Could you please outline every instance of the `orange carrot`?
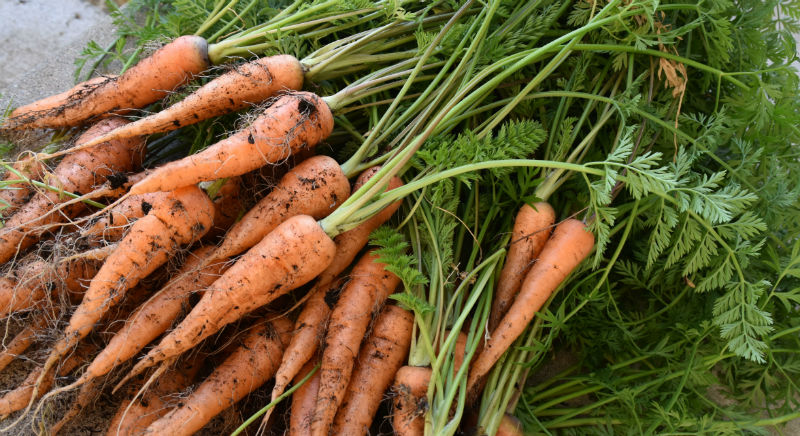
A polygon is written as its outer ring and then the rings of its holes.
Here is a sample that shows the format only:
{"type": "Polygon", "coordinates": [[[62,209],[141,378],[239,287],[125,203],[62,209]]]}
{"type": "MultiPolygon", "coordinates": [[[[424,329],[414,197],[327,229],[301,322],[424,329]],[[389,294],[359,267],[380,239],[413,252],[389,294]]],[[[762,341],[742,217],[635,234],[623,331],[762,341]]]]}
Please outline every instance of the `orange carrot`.
{"type": "Polygon", "coordinates": [[[310,281],[330,264],[335,252],[335,244],[312,217],[299,215],[286,220],[246,253],[205,291],[202,298],[182,322],[140,361],[129,373],[134,376],[143,370],[170,357],[176,356],[189,349],[227,324],[235,321],[251,311],[269,303],[276,298],[310,281]]]}
{"type": "Polygon", "coordinates": [[[155,208],[134,224],[126,237],[119,243],[119,247],[107,260],[93,279],[80,304],[73,314],[62,338],[55,344],[49,357],[45,364],[43,377],[53,365],[81,339],[87,335],[105,312],[121,300],[126,291],[163,264],[181,247],[198,239],[210,228],[213,214],[213,206],[206,193],[196,186],[190,186],[173,192],[173,199],[163,207],[155,208]]]}
{"type": "Polygon", "coordinates": [[[392,389],[394,394],[392,424],[394,434],[398,436],[422,436],[424,432],[424,416],[428,409],[427,392],[431,374],[431,368],[427,367],[404,366],[397,371],[392,389]]]}
{"type": "Polygon", "coordinates": [[[565,279],[592,251],[594,244],[594,235],[586,229],[585,224],[579,220],[569,219],[557,225],[552,235],[545,245],[536,263],[526,275],[518,296],[488,340],[480,354],[471,366],[467,385],[469,398],[472,402],[476,399],[486,375],[499,358],[520,335],[536,313],[565,279]]]}
{"type": "MultiPolygon", "coordinates": [[[[336,255],[329,267],[318,276],[317,282],[309,293],[309,297],[295,324],[295,332],[283,355],[281,365],[276,374],[276,381],[272,393],[272,401],[280,396],[301,367],[317,351],[319,339],[323,336],[326,322],[330,313],[333,302],[329,295],[340,287],[332,280],[347,268],[366,244],[371,232],[388,220],[402,202],[398,201],[392,204],[357,227],[335,237],[336,255]]],[[[359,178],[354,186],[355,190],[377,171],[366,170],[359,178]]],[[[395,177],[390,182],[388,189],[393,189],[402,185],[400,179],[395,177]]],[[[262,420],[266,422],[274,409],[270,409],[262,420]]]]}
{"type": "Polygon", "coordinates": [[[214,282],[227,267],[227,263],[223,262],[213,263],[198,270],[199,266],[213,250],[213,247],[204,247],[194,251],[172,280],[157,293],[130,315],[125,323],[75,382],[63,390],[71,389],[106,374],[121,363],[131,358],[159,335],[166,331],[188,304],[188,300],[192,292],[202,289],[214,282]]]}
{"type": "MultiPolygon", "coordinates": [[[[52,177],[46,178],[46,183],[72,193],[78,194],[90,192],[94,186],[103,183],[108,176],[116,172],[131,171],[138,163],[143,142],[139,137],[130,139],[101,144],[65,157],[54,170],[52,177]]],[[[5,262],[35,242],[42,226],[65,221],[81,210],[79,204],[56,213],[49,212],[53,205],[63,202],[67,197],[57,192],[43,191],[35,195],[28,203],[23,206],[6,222],[6,226],[0,230],[0,262],[5,262]]],[[[127,122],[123,119],[115,117],[99,122],[83,134],[80,138],[91,138],[127,122]]]]}
{"type": "Polygon", "coordinates": [[[41,313],[37,313],[32,316],[32,322],[24,327],[7,345],[4,344],[2,352],[0,355],[0,372],[9,364],[20,355],[33,343],[37,336],[42,335],[47,329],[49,325],[54,319],[54,308],[41,313]]]}
{"type": "Polygon", "coordinates": [[[344,288],[336,305],[331,313],[320,370],[321,379],[317,405],[312,423],[312,435],[327,435],[337,410],[342,402],[357,357],[359,346],[370,324],[388,297],[401,281],[396,275],[385,270],[385,264],[377,262],[377,256],[371,251],[364,255],[354,267],[350,275],[351,280],[344,288]]]}
{"type": "Polygon", "coordinates": [[[119,77],[110,77],[95,85],[74,87],[75,92],[66,97],[67,102],[53,107],[45,107],[39,102],[16,109],[1,128],[8,129],[53,128],[74,126],[84,122],[92,117],[108,113],[123,113],[131,109],[140,108],[163,98],[170,92],[189,81],[193,75],[199,74],[209,66],[207,50],[208,46],[204,38],[193,36],[182,36],[165,45],[148,57],[142,60],[119,77]]]}
{"type": "Polygon", "coordinates": [[[240,253],[256,244],[281,223],[291,216],[305,214],[320,220],[329,214],[350,196],[349,182],[336,161],[328,156],[314,156],[304,161],[289,171],[268,195],[261,200],[230,229],[214,255],[209,259],[218,259],[227,258],[240,253]]]}
{"type": "MultiPolygon", "coordinates": [[[[33,193],[30,183],[14,183],[3,186],[0,190],[0,218],[11,216],[19,207],[29,200],[33,193]]],[[[41,162],[31,158],[26,158],[16,162],[13,167],[19,174],[32,180],[39,180],[45,171],[45,167],[41,162]]],[[[13,171],[8,171],[4,179],[6,182],[20,179],[19,175],[13,171]]]]}
{"type": "Polygon", "coordinates": [[[412,313],[395,306],[386,306],[376,320],[374,328],[359,353],[353,374],[342,403],[336,415],[332,433],[338,435],[368,435],[371,423],[384,394],[408,355],[411,339],[414,317],[412,313]]]}
{"type": "Polygon", "coordinates": [[[198,354],[167,371],[163,376],[159,377],[149,389],[140,397],[136,398],[135,395],[139,387],[132,388],[129,396],[121,403],[112,419],[106,434],[110,436],[132,436],[142,434],[149,425],[165,415],[172,409],[180,404],[177,397],[170,400],[169,396],[178,394],[191,384],[202,366],[202,360],[205,356],[201,353],[198,354]]]}
{"type": "Polygon", "coordinates": [[[56,297],[62,292],[74,295],[82,294],[92,277],[97,273],[99,266],[97,262],[82,259],[66,262],[60,262],[56,265],[38,258],[37,260],[25,263],[20,269],[13,272],[7,277],[0,279],[0,318],[16,313],[33,308],[50,297],[56,297]]]}
{"type": "Polygon", "coordinates": [[[179,102],[159,112],[136,121],[81,146],[89,146],[103,141],[168,131],[242,109],[261,102],[281,91],[300,90],[303,84],[304,74],[302,64],[292,55],[275,55],[242,64],[209,82],[179,102]]]}
{"type": "Polygon", "coordinates": [[[217,239],[232,227],[241,216],[245,209],[242,196],[242,184],[241,177],[233,177],[226,180],[212,198],[215,212],[212,229],[205,235],[204,239],[208,241],[213,241],[217,239]]]}
{"type": "MultiPolygon", "coordinates": [[[[319,370],[307,381],[292,394],[289,436],[310,436],[311,432],[311,424],[316,403],[320,379],[319,370]]],[[[294,378],[294,383],[298,383],[302,380],[313,370],[317,363],[316,359],[310,359],[301,369],[294,378]]]]}
{"type": "Polygon", "coordinates": [[[144,433],[158,435],[190,435],[199,430],[215,416],[259,387],[271,378],[278,366],[283,347],[288,342],[293,323],[283,317],[268,323],[263,323],[250,331],[241,345],[199,386],[184,400],[182,405],[150,425],[144,433]]]}
{"type": "Polygon", "coordinates": [[[293,92],[280,97],[269,107],[248,127],[198,153],[159,167],[144,179],[131,188],[130,194],[169,190],[205,181],[241,175],[269,163],[279,162],[298,150],[314,147],[331,133],[333,126],[333,117],[327,105],[320,97],[308,92],[293,92]]]}
{"type": "Polygon", "coordinates": [[[90,93],[96,88],[102,85],[109,80],[116,80],[117,75],[104,75],[92,78],[76,85],[67,91],[41,99],[16,109],[13,113],[18,114],[51,110],[64,106],[78,99],[82,96],[90,93]]]}
{"type": "Polygon", "coordinates": [[[142,194],[129,197],[114,206],[103,211],[102,215],[91,221],[89,225],[86,229],[82,230],[81,235],[89,239],[93,244],[101,241],[112,242],[117,241],[123,237],[126,231],[134,221],[146,215],[153,207],[166,201],[170,198],[170,192],[156,192],[152,193],[142,194]]]}
{"type": "Polygon", "coordinates": [[[497,285],[489,319],[489,332],[493,331],[514,300],[526,274],[541,251],[550,233],[551,228],[555,220],[555,211],[547,202],[539,202],[532,206],[525,204],[517,213],[510,243],[508,254],[497,285]]]}
{"type": "MultiPolygon", "coordinates": [[[[30,402],[34,401],[38,397],[38,393],[50,388],[55,378],[55,373],[45,370],[40,366],[35,368],[21,384],[13,390],[0,397],[0,417],[4,417],[11,413],[21,410],[30,402]],[[41,388],[46,388],[37,390],[37,386],[41,388]]],[[[60,367],[57,372],[58,376],[66,375],[85,361],[86,357],[94,351],[95,347],[90,344],[82,344],[60,367]]]]}

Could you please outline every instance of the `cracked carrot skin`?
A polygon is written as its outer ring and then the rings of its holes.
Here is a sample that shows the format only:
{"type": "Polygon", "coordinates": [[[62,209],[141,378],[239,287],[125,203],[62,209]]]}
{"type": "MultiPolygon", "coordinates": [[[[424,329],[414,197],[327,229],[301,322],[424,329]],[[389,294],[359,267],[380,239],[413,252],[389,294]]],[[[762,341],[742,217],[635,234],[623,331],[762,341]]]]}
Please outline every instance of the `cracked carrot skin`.
{"type": "Polygon", "coordinates": [[[119,77],[108,77],[96,84],[75,86],[73,93],[65,97],[52,98],[50,104],[45,104],[41,101],[17,108],[1,127],[5,129],[59,128],[76,126],[96,116],[102,116],[107,113],[122,114],[158,101],[189,81],[194,76],[207,69],[210,64],[207,51],[208,45],[205,39],[195,36],[182,36],[156,50],[151,56],[143,59],[119,77]]]}
{"type": "Polygon", "coordinates": [[[300,151],[314,147],[330,135],[333,128],[333,117],[329,107],[319,96],[308,92],[291,92],[280,97],[260,114],[252,124],[229,137],[197,153],[159,167],[138,183],[131,187],[130,194],[170,190],[179,187],[222,178],[242,175],[270,163],[277,163],[300,151]]]}
{"type": "MultiPolygon", "coordinates": [[[[44,178],[44,182],[59,189],[80,195],[91,191],[94,187],[104,183],[107,177],[116,173],[131,171],[140,164],[144,141],[140,138],[131,138],[124,140],[103,143],[67,156],[57,165],[52,174],[44,178]]],[[[49,225],[66,221],[82,210],[83,205],[78,203],[57,212],[50,213],[54,206],[71,198],[61,193],[48,190],[44,190],[35,194],[29,202],[24,205],[6,221],[5,226],[0,231],[0,263],[7,261],[37,241],[39,236],[49,225]]],[[[128,122],[118,116],[99,121],[84,133],[80,138],[90,138],[128,122]]]]}
{"type": "Polygon", "coordinates": [[[264,323],[250,330],[242,345],[234,350],[192,393],[179,408],[173,410],[163,417],[154,422],[145,430],[144,434],[180,436],[192,435],[222,411],[230,407],[270,379],[279,365],[281,353],[291,334],[293,325],[287,318],[279,318],[268,323],[264,323]]]}

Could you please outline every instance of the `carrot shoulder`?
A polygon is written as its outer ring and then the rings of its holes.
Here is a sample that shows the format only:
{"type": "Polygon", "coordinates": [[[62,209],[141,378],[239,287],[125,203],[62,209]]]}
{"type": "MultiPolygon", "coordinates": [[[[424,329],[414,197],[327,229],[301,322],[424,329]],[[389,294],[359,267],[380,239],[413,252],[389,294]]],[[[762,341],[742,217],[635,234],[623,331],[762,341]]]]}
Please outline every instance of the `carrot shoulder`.
{"type": "Polygon", "coordinates": [[[261,200],[251,209],[228,231],[216,252],[210,259],[220,259],[230,257],[240,253],[255,245],[276,227],[288,218],[297,215],[309,215],[316,219],[324,218],[349,197],[350,193],[349,182],[336,161],[328,156],[315,156],[305,160],[285,174],[271,192],[261,200]]]}
{"type": "Polygon", "coordinates": [[[270,302],[276,298],[310,281],[330,264],[335,252],[335,244],[312,217],[299,215],[288,219],[247,252],[204,292],[203,296],[183,321],[154,348],[131,370],[130,374],[135,375],[147,368],[168,358],[178,355],[191,348],[229,323],[236,321],[246,314],[270,302]]]}
{"type": "Polygon", "coordinates": [[[386,306],[380,314],[371,333],[360,351],[352,377],[343,401],[337,413],[333,427],[333,434],[360,435],[368,434],[371,423],[385,392],[395,377],[396,372],[403,364],[409,352],[414,317],[411,313],[397,306],[386,306]]]}
{"type": "Polygon", "coordinates": [[[178,87],[189,81],[193,75],[199,74],[209,66],[207,50],[208,45],[204,38],[193,36],[182,36],[165,45],[148,57],[142,60],[119,77],[110,77],[95,86],[77,86],[74,93],[66,97],[67,102],[58,104],[60,99],[55,99],[56,106],[48,107],[36,102],[30,105],[21,107],[14,111],[2,127],[8,129],[52,128],[76,126],[93,117],[108,113],[122,113],[128,110],[139,108],[159,100],[178,87]]]}
{"type": "Polygon", "coordinates": [[[424,416],[427,411],[427,392],[432,371],[430,367],[403,366],[397,370],[392,390],[394,394],[393,405],[392,426],[394,434],[398,436],[422,436],[424,432],[424,416]]]}
{"type": "Polygon", "coordinates": [[[558,225],[544,247],[537,262],[526,275],[518,296],[514,302],[491,335],[480,354],[471,366],[467,385],[469,398],[474,401],[487,374],[500,357],[522,333],[535,314],[567,277],[592,251],[594,244],[594,235],[587,230],[583,222],[569,218],[558,225]]]}
{"type": "Polygon", "coordinates": [[[235,403],[270,379],[279,364],[281,352],[291,333],[292,323],[283,317],[269,323],[265,323],[252,329],[239,347],[203,381],[181,405],[150,425],[144,433],[156,435],[190,435],[199,430],[215,416],[235,403]]]}
{"type": "Polygon", "coordinates": [[[394,274],[385,270],[385,265],[377,261],[377,255],[369,251],[357,262],[350,275],[350,281],[343,290],[338,301],[331,314],[320,370],[321,379],[318,400],[312,424],[312,435],[327,435],[334,419],[336,411],[344,398],[344,392],[350,380],[360,344],[371,322],[379,312],[380,308],[401,280],[394,274]]]}
{"type": "Polygon", "coordinates": [[[327,105],[320,97],[308,92],[293,92],[280,97],[270,106],[248,127],[198,153],[159,167],[131,188],[130,194],[169,190],[201,182],[240,175],[256,169],[269,163],[279,162],[297,151],[315,146],[330,135],[333,128],[333,117],[327,105]]]}
{"type": "Polygon", "coordinates": [[[547,202],[540,202],[533,205],[523,205],[516,216],[511,238],[509,251],[497,285],[489,319],[489,331],[493,330],[511,305],[518,292],[526,273],[529,271],[534,261],[541,251],[550,234],[551,228],[555,220],[555,211],[547,202]]]}

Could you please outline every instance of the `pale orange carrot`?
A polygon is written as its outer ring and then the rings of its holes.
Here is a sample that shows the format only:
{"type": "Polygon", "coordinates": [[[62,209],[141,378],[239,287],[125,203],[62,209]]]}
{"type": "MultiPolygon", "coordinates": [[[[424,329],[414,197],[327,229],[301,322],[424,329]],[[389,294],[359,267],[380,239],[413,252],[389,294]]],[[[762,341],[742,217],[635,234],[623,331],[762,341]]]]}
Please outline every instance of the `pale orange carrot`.
{"type": "Polygon", "coordinates": [[[332,433],[338,435],[367,435],[375,414],[386,390],[388,389],[409,353],[414,317],[412,313],[397,306],[385,306],[377,318],[374,328],[359,352],[357,361],[343,401],[334,420],[332,433]]]}
{"type": "Polygon", "coordinates": [[[496,288],[489,319],[489,332],[493,331],[514,300],[526,274],[541,251],[550,234],[551,229],[555,220],[555,211],[547,202],[540,202],[533,205],[523,205],[516,216],[511,238],[509,251],[496,288]]]}
{"type": "Polygon", "coordinates": [[[392,389],[394,395],[392,417],[392,426],[394,434],[398,436],[422,436],[424,432],[424,416],[428,409],[427,393],[431,375],[431,367],[402,366],[396,373],[392,389]]]}
{"type": "Polygon", "coordinates": [[[269,303],[276,298],[310,281],[330,264],[335,253],[335,244],[312,217],[299,215],[285,221],[245,254],[205,291],[202,298],[182,322],[154,348],[131,370],[130,375],[134,376],[150,366],[182,353],[191,348],[226,325],[237,320],[249,312],[269,303]]]}
{"type": "MultiPolygon", "coordinates": [[[[140,161],[143,142],[139,137],[102,144],[65,157],[58,165],[50,177],[45,177],[45,182],[62,190],[80,195],[91,191],[93,187],[103,183],[108,176],[117,172],[131,171],[140,161]]],[[[68,197],[60,193],[47,190],[38,193],[6,221],[6,226],[0,229],[0,263],[9,260],[22,250],[36,242],[38,235],[47,225],[64,221],[76,215],[81,209],[82,204],[76,204],[72,207],[61,210],[57,213],[51,212],[53,206],[66,200],[68,197]]],[[[115,117],[101,121],[85,132],[80,138],[91,138],[127,122],[120,118],[115,117]]]]}
{"type": "Polygon", "coordinates": [[[166,201],[170,198],[170,192],[156,192],[132,196],[127,198],[118,204],[103,211],[102,215],[90,221],[90,223],[85,229],[81,231],[81,235],[90,240],[93,244],[101,241],[112,242],[120,240],[133,222],[138,219],[146,215],[154,206],[166,201]]]}
{"type": "Polygon", "coordinates": [[[400,281],[396,275],[385,270],[385,264],[378,262],[376,254],[371,251],[364,255],[354,267],[350,275],[350,281],[343,290],[336,305],[331,313],[320,370],[321,379],[317,405],[312,423],[312,435],[327,435],[332,424],[337,410],[342,402],[357,357],[359,346],[369,326],[390,294],[394,291],[400,281]]]}
{"type": "Polygon", "coordinates": [[[281,353],[291,334],[292,324],[287,318],[279,318],[269,323],[264,323],[251,329],[241,345],[216,368],[213,373],[198,386],[179,408],[173,410],[163,417],[154,422],[145,430],[146,434],[179,436],[193,434],[199,430],[215,416],[240,400],[270,379],[279,365],[281,353]]]}
{"type": "Polygon", "coordinates": [[[594,235],[586,229],[586,225],[579,220],[569,219],[557,225],[552,235],[545,244],[538,260],[526,275],[518,296],[487,341],[477,358],[471,365],[468,381],[468,396],[471,403],[476,399],[487,374],[500,357],[521,334],[537,312],[566,278],[591,252],[594,246],[594,235]]]}
{"type": "Polygon", "coordinates": [[[54,322],[54,313],[58,311],[54,307],[39,313],[34,314],[28,325],[27,325],[18,333],[14,337],[8,344],[4,344],[2,352],[0,355],[0,372],[9,364],[20,355],[35,341],[36,337],[44,334],[52,321],[54,322]]]}
{"type": "Polygon", "coordinates": [[[302,64],[292,55],[275,55],[240,64],[204,85],[180,101],[163,110],[108,133],[103,137],[88,142],[81,146],[88,146],[109,140],[169,131],[228,113],[240,110],[263,101],[282,91],[300,90],[303,84],[304,74],[302,64]]]}
{"type": "Polygon", "coordinates": [[[209,66],[208,45],[204,38],[193,36],[182,36],[165,45],[148,57],[142,60],[119,77],[109,77],[92,86],[80,85],[74,88],[76,92],[62,98],[51,100],[58,105],[51,107],[46,107],[40,102],[17,108],[1,127],[7,129],[51,128],[69,127],[80,124],[93,117],[109,113],[124,113],[131,109],[140,108],[159,100],[178,87],[186,83],[209,66]]]}
{"type": "Polygon", "coordinates": [[[281,96],[270,106],[248,127],[198,153],[164,165],[156,169],[144,179],[131,187],[130,194],[170,190],[200,182],[241,175],[270,163],[279,162],[299,150],[314,147],[331,133],[333,126],[333,117],[327,105],[320,97],[308,92],[293,92],[281,96]]]}
{"type": "Polygon", "coordinates": [[[520,422],[517,418],[510,414],[506,413],[502,418],[499,426],[495,436],[523,436],[523,430],[522,426],[520,422]]]}

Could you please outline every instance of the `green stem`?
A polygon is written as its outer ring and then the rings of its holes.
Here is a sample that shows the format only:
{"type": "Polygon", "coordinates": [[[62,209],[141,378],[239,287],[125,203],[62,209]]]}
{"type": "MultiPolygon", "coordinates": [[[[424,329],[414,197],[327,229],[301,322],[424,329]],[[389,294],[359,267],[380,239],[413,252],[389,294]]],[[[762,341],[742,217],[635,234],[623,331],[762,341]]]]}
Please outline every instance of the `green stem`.
{"type": "Polygon", "coordinates": [[[228,5],[223,8],[223,2],[219,2],[208,18],[204,21],[194,34],[195,36],[199,36],[204,33],[214,25],[229,11],[238,3],[238,0],[231,0],[228,5]]]}

